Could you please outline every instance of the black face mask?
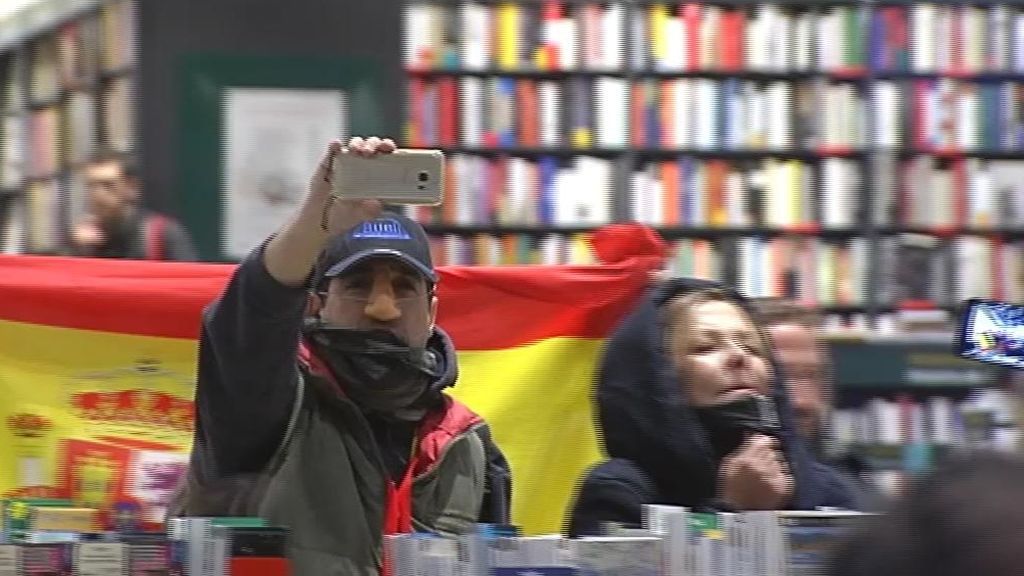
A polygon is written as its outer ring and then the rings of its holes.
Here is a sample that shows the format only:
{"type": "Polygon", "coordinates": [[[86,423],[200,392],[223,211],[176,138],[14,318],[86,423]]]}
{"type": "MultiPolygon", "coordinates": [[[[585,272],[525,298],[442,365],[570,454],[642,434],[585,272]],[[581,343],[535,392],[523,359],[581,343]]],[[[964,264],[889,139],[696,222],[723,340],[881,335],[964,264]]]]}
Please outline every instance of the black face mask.
{"type": "Polygon", "coordinates": [[[441,376],[441,368],[436,354],[424,348],[409,347],[390,331],[349,329],[326,326],[317,319],[307,323],[304,331],[318,356],[327,364],[351,400],[366,411],[399,417],[422,415],[424,406],[419,406],[427,395],[430,384],[441,376]]]}
{"type": "Polygon", "coordinates": [[[760,434],[776,436],[779,430],[779,422],[774,403],[770,398],[757,394],[751,394],[730,402],[694,409],[707,434],[717,458],[722,458],[737,449],[749,434],[760,434]]]}

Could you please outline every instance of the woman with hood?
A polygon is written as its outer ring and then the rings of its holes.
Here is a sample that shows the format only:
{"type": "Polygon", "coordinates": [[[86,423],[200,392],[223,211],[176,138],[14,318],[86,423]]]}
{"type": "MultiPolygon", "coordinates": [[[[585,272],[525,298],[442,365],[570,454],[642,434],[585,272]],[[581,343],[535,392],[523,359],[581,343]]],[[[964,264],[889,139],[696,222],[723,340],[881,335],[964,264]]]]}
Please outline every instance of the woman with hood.
{"type": "Polygon", "coordinates": [[[591,469],[583,481],[569,518],[569,536],[598,535],[607,521],[639,527],[642,505],[652,503],[685,506],[698,511],[730,511],[788,509],[807,510],[822,506],[849,508],[852,500],[850,487],[828,468],[814,461],[797,435],[781,374],[772,356],[769,339],[756,323],[747,300],[723,284],[705,280],[678,278],[662,281],[619,326],[607,344],[600,367],[597,400],[603,442],[610,459],[591,469]]]}

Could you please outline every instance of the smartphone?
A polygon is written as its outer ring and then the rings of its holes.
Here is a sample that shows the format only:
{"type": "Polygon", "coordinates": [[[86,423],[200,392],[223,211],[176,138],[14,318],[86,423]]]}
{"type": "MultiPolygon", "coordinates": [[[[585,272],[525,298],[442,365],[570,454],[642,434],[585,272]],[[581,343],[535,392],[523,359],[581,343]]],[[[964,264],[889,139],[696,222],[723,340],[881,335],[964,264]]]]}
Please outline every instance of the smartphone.
{"type": "Polygon", "coordinates": [[[332,167],[332,187],[334,196],[341,199],[374,199],[393,204],[436,205],[441,204],[444,187],[444,154],[439,150],[417,149],[399,149],[389,154],[383,154],[372,157],[365,157],[354,154],[339,154],[334,159],[332,167]]]}
{"type": "Polygon", "coordinates": [[[963,302],[954,339],[954,353],[960,357],[1012,368],[1024,368],[1024,306],[979,298],[972,298],[963,302]]]}

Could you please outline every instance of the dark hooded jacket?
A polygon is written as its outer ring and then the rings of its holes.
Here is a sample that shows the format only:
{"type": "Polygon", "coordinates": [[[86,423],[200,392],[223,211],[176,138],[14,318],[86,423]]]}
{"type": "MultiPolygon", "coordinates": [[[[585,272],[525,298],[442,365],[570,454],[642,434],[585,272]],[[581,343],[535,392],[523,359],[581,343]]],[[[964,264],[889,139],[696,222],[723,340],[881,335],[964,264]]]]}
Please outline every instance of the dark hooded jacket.
{"type": "Polygon", "coordinates": [[[367,414],[351,401],[310,347],[300,345],[306,301],[306,289],[282,285],[267,272],[260,247],[237,267],[223,295],[205,310],[200,334],[195,433],[189,473],[168,507],[168,516],[260,516],[275,525],[288,527],[291,568],[295,575],[347,574],[376,575],[381,567],[384,532],[406,530],[387,527],[390,519],[410,517],[412,530],[452,535],[471,531],[476,522],[508,523],[511,484],[507,461],[493,440],[485,421],[442,391],[457,383],[457,359],[449,337],[438,328],[428,342],[442,369],[430,388],[437,401],[418,424],[407,424],[367,414]],[[397,497],[399,490],[408,469],[412,486],[407,498],[397,497]]]}
{"type": "MultiPolygon", "coordinates": [[[[601,432],[609,460],[597,465],[585,476],[570,514],[567,530],[570,536],[601,534],[604,522],[614,522],[630,526],[640,526],[642,505],[650,503],[678,505],[706,511],[727,511],[729,506],[715,498],[719,464],[694,410],[688,405],[676,371],[664,346],[666,330],[662,308],[672,297],[700,289],[715,288],[726,291],[748,314],[751,310],[744,297],[716,282],[688,278],[668,280],[648,293],[637,308],[618,327],[609,340],[600,365],[597,398],[601,432]]],[[[799,510],[812,509],[820,506],[851,507],[850,489],[840,477],[813,459],[805,445],[798,439],[790,406],[781,380],[777,376],[772,384],[772,396],[778,410],[781,429],[778,437],[796,485],[790,508],[799,510]]],[[[771,360],[776,375],[780,374],[775,360],[771,360]]]]}

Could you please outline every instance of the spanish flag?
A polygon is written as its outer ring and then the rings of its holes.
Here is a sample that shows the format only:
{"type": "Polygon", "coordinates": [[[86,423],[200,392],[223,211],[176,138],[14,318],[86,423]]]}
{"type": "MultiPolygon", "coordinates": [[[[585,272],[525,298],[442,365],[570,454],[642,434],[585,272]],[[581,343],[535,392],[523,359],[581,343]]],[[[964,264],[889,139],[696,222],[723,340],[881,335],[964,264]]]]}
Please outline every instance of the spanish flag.
{"type": "MultiPolygon", "coordinates": [[[[7,256],[0,261],[0,496],[39,496],[72,498],[81,504],[108,507],[128,505],[154,523],[163,515],[162,504],[186,463],[191,441],[196,348],[201,308],[218,296],[234,267],[230,265],[7,256]]],[[[559,532],[577,480],[586,468],[602,457],[592,407],[594,373],[605,337],[635,303],[665,256],[665,244],[647,228],[622,224],[594,232],[591,245],[603,265],[586,266],[440,267],[438,323],[449,332],[459,353],[460,377],[451,392],[488,420],[513,472],[513,521],[530,534],[559,532]]]]}

